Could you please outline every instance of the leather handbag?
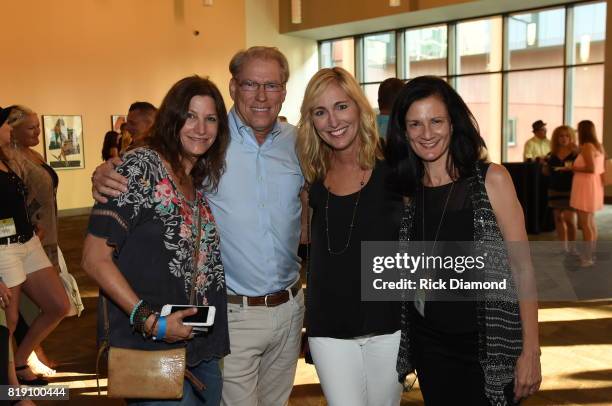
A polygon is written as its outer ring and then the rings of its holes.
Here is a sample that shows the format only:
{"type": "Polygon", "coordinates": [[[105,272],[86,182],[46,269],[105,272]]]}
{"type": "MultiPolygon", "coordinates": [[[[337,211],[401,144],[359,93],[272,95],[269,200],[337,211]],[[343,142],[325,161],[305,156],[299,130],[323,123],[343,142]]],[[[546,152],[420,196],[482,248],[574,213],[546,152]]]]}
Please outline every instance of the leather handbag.
{"type": "Polygon", "coordinates": [[[185,347],[181,348],[158,351],[148,351],[110,347],[108,358],[108,396],[112,398],[174,399],[180,399],[183,395],[183,387],[185,372],[185,347]]]}
{"type": "Polygon", "coordinates": [[[79,317],[84,309],[77,283],[74,277],[68,272],[66,263],[62,252],[59,246],[57,247],[58,255],[58,260],[60,271],[59,275],[64,287],[70,302],[71,309],[67,315],[68,317],[75,316],[79,317]]]}
{"type": "MultiPolygon", "coordinates": [[[[108,353],[108,378],[107,393],[109,398],[169,399],[180,399],[183,395],[183,387],[186,368],[186,351],[184,347],[175,349],[148,351],[115,347],[109,346],[109,334],[108,305],[106,299],[103,295],[102,300],[105,334],[105,338],[98,353],[96,368],[96,373],[98,377],[99,362],[103,354],[108,353]]],[[[98,378],[98,394],[101,394],[98,378]]]]}
{"type": "MultiPolygon", "coordinates": [[[[109,331],[108,305],[104,295],[102,299],[105,334],[105,339],[99,351],[96,368],[97,373],[101,356],[108,350],[108,397],[115,398],[160,399],[179,399],[183,397],[183,388],[185,376],[199,390],[205,389],[205,385],[186,369],[186,351],[185,347],[173,349],[151,351],[113,347],[109,345],[109,331]]],[[[197,266],[200,247],[201,233],[201,220],[198,203],[196,207],[197,215],[197,234],[194,244],[194,254],[193,258],[194,274],[198,270],[197,266]]],[[[195,304],[195,283],[196,277],[193,277],[190,296],[190,303],[195,304]]],[[[98,382],[98,393],[100,396],[100,387],[98,382]]]]}

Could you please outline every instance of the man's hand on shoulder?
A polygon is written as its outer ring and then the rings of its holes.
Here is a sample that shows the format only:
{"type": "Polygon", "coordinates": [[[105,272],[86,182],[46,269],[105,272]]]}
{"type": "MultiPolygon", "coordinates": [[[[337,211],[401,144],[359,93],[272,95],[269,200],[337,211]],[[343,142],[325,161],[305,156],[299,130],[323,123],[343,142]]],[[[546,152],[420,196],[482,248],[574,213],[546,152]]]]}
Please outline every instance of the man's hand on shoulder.
{"type": "Polygon", "coordinates": [[[127,191],[127,179],[116,171],[115,168],[123,162],[120,158],[112,158],[97,167],[94,171],[91,178],[92,182],[92,195],[95,200],[100,203],[106,203],[108,200],[106,196],[113,197],[117,197],[122,193],[127,191]]]}

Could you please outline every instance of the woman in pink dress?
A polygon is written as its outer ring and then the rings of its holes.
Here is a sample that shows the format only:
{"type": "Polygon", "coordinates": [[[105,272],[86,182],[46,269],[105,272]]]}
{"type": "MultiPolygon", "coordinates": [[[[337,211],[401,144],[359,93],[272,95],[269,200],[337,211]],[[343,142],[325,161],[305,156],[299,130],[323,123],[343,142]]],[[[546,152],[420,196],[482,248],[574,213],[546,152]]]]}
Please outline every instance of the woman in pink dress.
{"type": "Polygon", "coordinates": [[[597,229],[594,219],[594,212],[603,208],[604,196],[601,176],[604,171],[604,151],[596,136],[595,127],[592,121],[584,120],[578,123],[578,134],[580,149],[580,153],[574,163],[573,168],[574,174],[569,205],[577,210],[579,226],[582,230],[585,247],[584,251],[581,255],[580,267],[588,267],[594,265],[593,256],[594,247],[597,240],[597,229]]]}

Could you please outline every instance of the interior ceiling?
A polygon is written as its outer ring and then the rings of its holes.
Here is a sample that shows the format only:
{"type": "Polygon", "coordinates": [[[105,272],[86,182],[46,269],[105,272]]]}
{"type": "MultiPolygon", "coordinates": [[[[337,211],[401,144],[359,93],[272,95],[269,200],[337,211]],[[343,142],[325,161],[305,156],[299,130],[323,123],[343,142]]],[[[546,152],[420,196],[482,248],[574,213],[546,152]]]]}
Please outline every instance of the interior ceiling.
{"type": "Polygon", "coordinates": [[[390,30],[401,28],[476,17],[502,13],[574,2],[576,0],[483,0],[472,2],[393,15],[317,28],[286,33],[289,35],[318,40],[343,37],[366,33],[390,30]]]}

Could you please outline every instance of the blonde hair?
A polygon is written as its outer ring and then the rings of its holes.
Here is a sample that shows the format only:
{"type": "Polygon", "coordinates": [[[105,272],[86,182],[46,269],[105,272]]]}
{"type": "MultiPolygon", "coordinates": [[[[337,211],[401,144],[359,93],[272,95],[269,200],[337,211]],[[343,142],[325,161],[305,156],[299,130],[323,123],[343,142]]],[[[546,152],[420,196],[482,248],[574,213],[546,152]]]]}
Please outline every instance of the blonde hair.
{"type": "Polygon", "coordinates": [[[13,106],[7,119],[7,123],[13,128],[21,124],[25,121],[28,116],[36,114],[34,111],[29,108],[22,105],[13,106]]]}
{"type": "Polygon", "coordinates": [[[301,117],[298,124],[297,153],[306,182],[312,183],[318,179],[324,179],[328,170],[333,149],[320,138],[313,124],[312,112],[317,101],[332,83],[338,85],[356,104],[359,110],[359,119],[358,136],[361,142],[361,147],[358,157],[358,164],[365,169],[372,169],[377,159],[382,159],[382,151],[376,123],[376,115],[356,80],[350,73],[339,67],[321,69],[310,80],[306,89],[300,111],[301,117]]]}
{"type": "Polygon", "coordinates": [[[561,147],[559,142],[559,138],[565,133],[570,137],[570,143],[569,147],[574,151],[578,149],[576,142],[576,134],[573,128],[566,125],[561,125],[563,126],[556,127],[553,132],[551,138],[551,155],[557,155],[561,147]]]}

